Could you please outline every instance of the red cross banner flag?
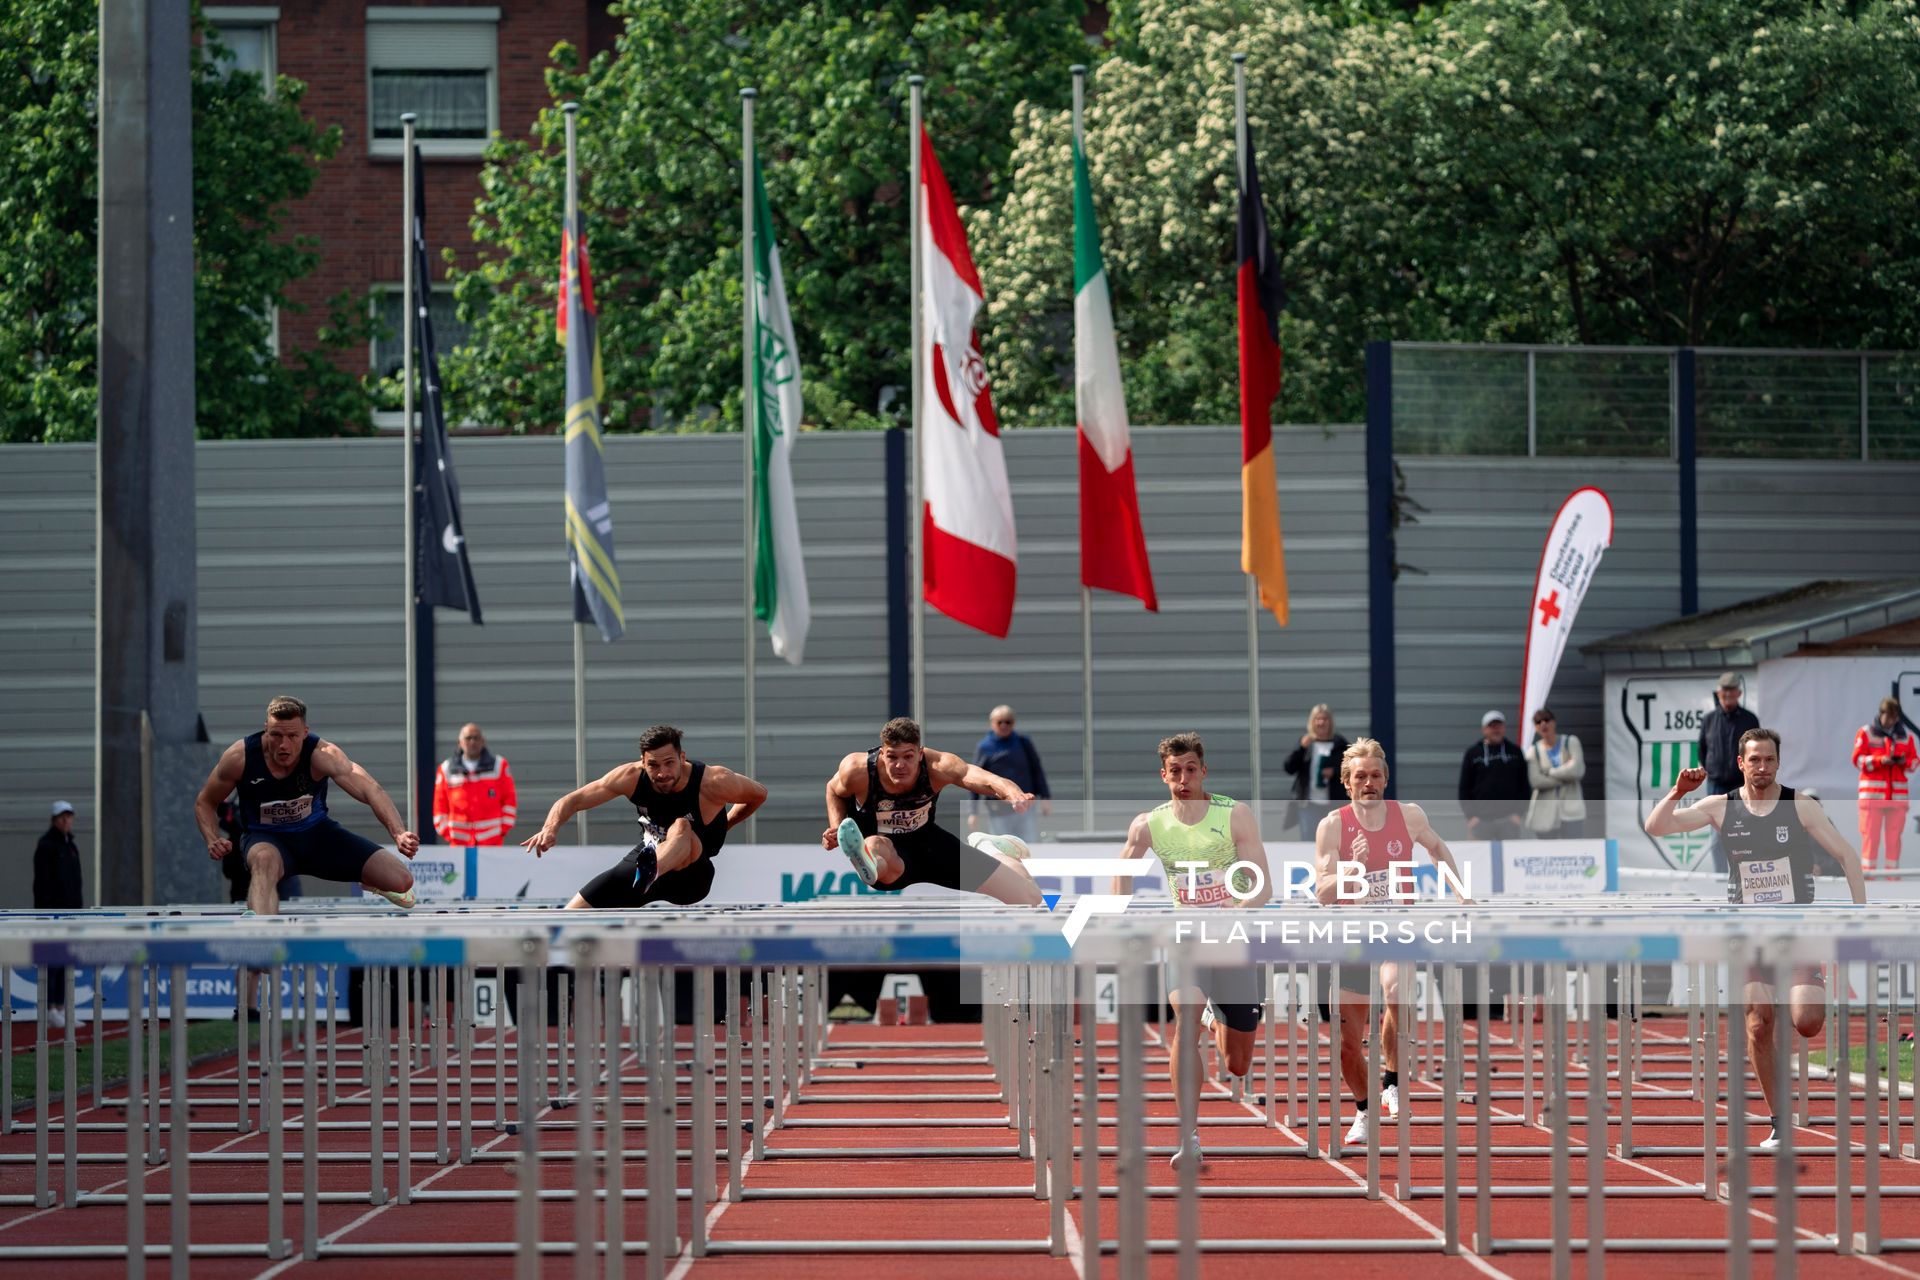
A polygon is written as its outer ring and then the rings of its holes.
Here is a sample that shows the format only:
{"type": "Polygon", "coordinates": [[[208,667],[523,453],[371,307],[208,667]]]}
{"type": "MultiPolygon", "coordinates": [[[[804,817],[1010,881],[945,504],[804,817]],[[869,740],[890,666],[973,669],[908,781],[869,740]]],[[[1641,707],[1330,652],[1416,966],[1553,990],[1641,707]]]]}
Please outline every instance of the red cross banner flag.
{"type": "Polygon", "coordinates": [[[925,497],[923,565],[926,601],[956,621],[1001,638],[1007,636],[1014,604],[1017,554],[1012,500],[996,415],[973,321],[983,304],[982,289],[953,196],[924,129],[921,138],[921,247],[924,362],[917,423],[925,497]]]}
{"type": "Polygon", "coordinates": [[[1532,715],[1546,703],[1580,605],[1612,537],[1613,517],[1609,498],[1598,488],[1584,487],[1568,495],[1552,525],[1541,554],[1529,615],[1518,736],[1523,745],[1532,741],[1532,715]]]}

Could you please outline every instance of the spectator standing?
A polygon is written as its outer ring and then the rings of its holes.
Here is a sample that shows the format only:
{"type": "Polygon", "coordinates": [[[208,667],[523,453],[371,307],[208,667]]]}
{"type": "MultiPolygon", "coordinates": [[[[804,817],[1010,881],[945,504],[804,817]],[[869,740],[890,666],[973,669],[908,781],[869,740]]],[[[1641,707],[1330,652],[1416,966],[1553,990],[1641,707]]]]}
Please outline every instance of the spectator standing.
{"type": "Polygon", "coordinates": [[[1526,825],[1531,834],[1544,838],[1579,838],[1584,835],[1586,810],[1580,784],[1585,772],[1584,752],[1576,735],[1558,733],[1556,717],[1549,708],[1536,709],[1533,720],[1536,737],[1527,752],[1527,769],[1532,790],[1526,825]]]}
{"type": "Polygon", "coordinates": [[[517,818],[517,798],[515,784],[507,761],[487,748],[485,734],[477,724],[469,723],[460,730],[460,750],[438,765],[434,785],[433,826],[444,842],[455,847],[500,846],[517,818]]]}
{"type": "MultiPolygon", "coordinates": [[[[34,909],[39,910],[76,910],[85,907],[80,854],[72,833],[75,818],[73,806],[64,800],[52,803],[49,829],[40,837],[34,854],[32,887],[34,909]]],[[[50,1025],[63,1028],[67,1022],[65,1006],[65,968],[55,966],[48,969],[48,1017],[50,1025]]]]}
{"type": "Polygon", "coordinates": [[[1532,794],[1524,752],[1506,740],[1504,713],[1491,709],[1482,716],[1481,739],[1467,750],[1463,758],[1457,793],[1466,818],[1468,839],[1495,840],[1518,838],[1525,834],[1523,816],[1532,794]]]}
{"type": "MultiPolygon", "coordinates": [[[[1708,774],[1701,796],[1724,794],[1737,790],[1744,784],[1738,745],[1745,732],[1761,727],[1757,715],[1742,705],[1743,683],[1741,677],[1731,671],[1721,674],[1716,683],[1715,694],[1718,704],[1702,721],[1698,740],[1699,764],[1708,774]]],[[[1727,869],[1725,853],[1716,830],[1709,844],[1714,871],[1725,875],[1727,869]]]]}
{"type": "Polygon", "coordinates": [[[1321,703],[1310,709],[1306,732],[1284,763],[1285,772],[1293,777],[1289,820],[1285,825],[1291,826],[1296,816],[1300,840],[1315,840],[1319,822],[1328,813],[1345,804],[1349,797],[1340,777],[1340,766],[1349,741],[1335,732],[1335,723],[1329,704],[1321,703]]]}
{"type": "MultiPolygon", "coordinates": [[[[990,712],[990,732],[979,741],[971,763],[1014,783],[1020,790],[1034,794],[1041,812],[1051,816],[1050,791],[1038,752],[1028,737],[1015,731],[1015,712],[1009,705],[1001,704],[990,712]]],[[[1020,814],[1003,800],[975,795],[969,799],[968,830],[978,830],[981,824],[980,808],[985,807],[987,829],[995,834],[1015,836],[1031,845],[1038,840],[1037,821],[1032,807],[1020,814]]]]}
{"type": "Polygon", "coordinates": [[[1898,870],[1902,832],[1909,810],[1908,775],[1920,766],[1920,749],[1896,698],[1888,697],[1880,702],[1877,718],[1860,729],[1853,744],[1852,763],[1859,771],[1858,806],[1864,870],[1870,873],[1878,869],[1883,847],[1886,871],[1898,870]]]}

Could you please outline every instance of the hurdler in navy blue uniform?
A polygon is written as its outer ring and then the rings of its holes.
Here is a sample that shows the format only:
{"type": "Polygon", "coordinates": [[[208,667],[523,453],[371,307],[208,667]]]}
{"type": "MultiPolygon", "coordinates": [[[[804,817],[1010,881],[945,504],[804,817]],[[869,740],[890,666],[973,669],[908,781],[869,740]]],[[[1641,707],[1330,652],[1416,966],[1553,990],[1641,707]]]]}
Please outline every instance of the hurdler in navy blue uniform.
{"type": "MultiPolygon", "coordinates": [[[[1779,785],[1780,737],[1773,729],[1752,728],[1740,735],[1736,756],[1744,783],[1730,792],[1706,796],[1691,807],[1679,808],[1682,798],[1708,780],[1706,768],[1685,769],[1647,818],[1646,831],[1656,837],[1714,826],[1726,851],[1729,901],[1755,912],[1757,927],[1768,910],[1814,902],[1814,848],[1825,849],[1843,868],[1854,904],[1865,904],[1865,890],[1858,854],[1835,829],[1817,800],[1779,785]]],[[[1775,1056],[1774,1041],[1775,1006],[1774,973],[1770,967],[1750,966],[1745,974],[1749,1057],[1771,1109],[1774,1103],[1775,1056]]],[[[1803,1037],[1818,1034],[1825,1020],[1825,974],[1819,966],[1796,966],[1791,970],[1789,1000],[1793,1025],[1803,1037]]],[[[1778,1147],[1778,1119],[1761,1149],[1772,1150],[1778,1147]]]]}
{"type": "Polygon", "coordinates": [[[767,798],[764,786],[725,767],[691,760],[684,754],[681,730],[667,724],[649,727],[639,740],[640,759],[617,767],[597,781],[568,793],[554,803],[541,829],[522,844],[539,855],[556,844],[562,827],[572,815],[616,799],[629,799],[635,807],[640,840],[621,862],[587,883],[566,906],[570,908],[636,908],[658,901],[688,906],[704,900],[714,881],[713,857],[719,853],[729,829],[746,820],[767,798]]]}
{"type": "Polygon", "coordinates": [[[828,829],[822,835],[823,848],[842,850],[866,884],[882,891],[898,891],[918,883],[983,894],[1015,905],[1039,905],[1043,899],[1031,876],[996,842],[1005,838],[977,833],[967,845],[934,821],[938,792],[950,784],[1007,802],[1015,812],[1026,812],[1035,796],[952,753],[922,748],[919,725],[902,716],[884,725],[877,749],[846,755],[827,786],[828,829]]]}
{"type": "Polygon", "coordinates": [[[195,800],[196,819],[212,859],[221,861],[234,847],[220,825],[218,808],[229,795],[235,795],[242,825],[241,848],[250,876],[247,905],[258,914],[273,914],[278,908],[277,886],[284,877],[301,876],[359,884],[403,909],[414,906],[412,873],[404,860],[334,821],[326,809],[329,781],[368,806],[391,836],[400,854],[411,860],[420,845],[384,789],[337,746],[308,731],[305,703],[284,695],[269,702],[265,729],[233,743],[224,753],[195,800]]]}

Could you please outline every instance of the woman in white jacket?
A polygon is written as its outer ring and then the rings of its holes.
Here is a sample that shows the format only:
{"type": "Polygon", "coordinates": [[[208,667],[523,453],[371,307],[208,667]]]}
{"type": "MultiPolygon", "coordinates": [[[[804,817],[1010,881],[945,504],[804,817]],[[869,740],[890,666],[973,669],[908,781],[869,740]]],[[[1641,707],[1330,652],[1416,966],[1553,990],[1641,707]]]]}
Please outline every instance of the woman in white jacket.
{"type": "Polygon", "coordinates": [[[1527,752],[1527,769],[1533,791],[1527,817],[1528,830],[1538,838],[1578,838],[1584,835],[1586,808],[1580,784],[1585,772],[1584,752],[1576,735],[1559,735],[1554,714],[1543,706],[1532,717],[1536,737],[1527,752]]]}

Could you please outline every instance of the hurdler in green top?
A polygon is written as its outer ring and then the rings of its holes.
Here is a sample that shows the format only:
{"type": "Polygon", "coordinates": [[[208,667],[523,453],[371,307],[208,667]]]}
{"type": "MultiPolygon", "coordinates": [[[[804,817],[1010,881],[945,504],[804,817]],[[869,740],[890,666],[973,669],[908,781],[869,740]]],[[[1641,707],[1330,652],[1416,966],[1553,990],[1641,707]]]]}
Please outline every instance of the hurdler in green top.
{"type": "MultiPolygon", "coordinates": [[[[1148,825],[1153,850],[1163,863],[1171,887],[1176,891],[1187,884],[1188,870],[1175,865],[1182,862],[1204,862],[1208,866],[1195,874],[1201,903],[1231,901],[1224,892],[1225,873],[1236,859],[1236,846],[1231,830],[1231,816],[1236,802],[1229,797],[1215,793],[1208,797],[1208,807],[1200,821],[1191,825],[1177,818],[1173,800],[1159,806],[1148,814],[1148,825]],[[1210,895],[1206,891],[1210,881],[1220,888],[1210,895]]],[[[1237,875],[1236,888],[1243,892],[1251,891],[1254,882],[1244,870],[1237,875]]]]}

